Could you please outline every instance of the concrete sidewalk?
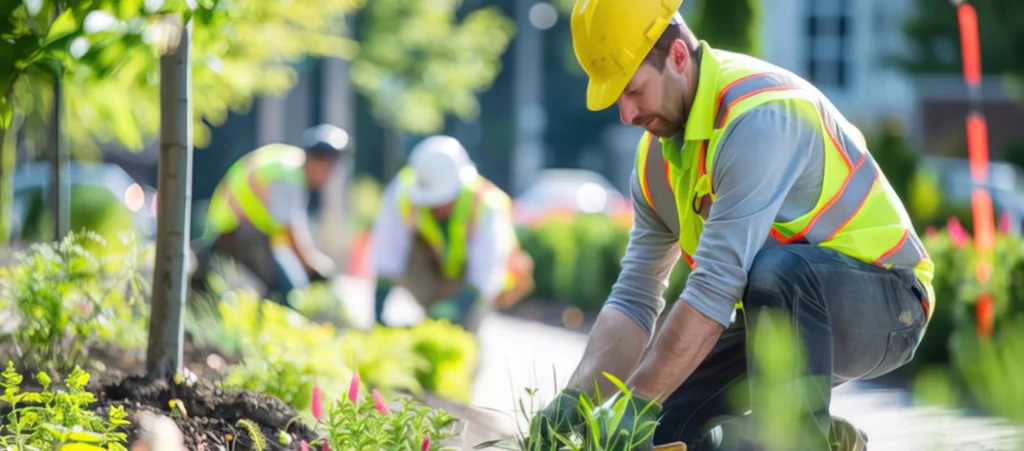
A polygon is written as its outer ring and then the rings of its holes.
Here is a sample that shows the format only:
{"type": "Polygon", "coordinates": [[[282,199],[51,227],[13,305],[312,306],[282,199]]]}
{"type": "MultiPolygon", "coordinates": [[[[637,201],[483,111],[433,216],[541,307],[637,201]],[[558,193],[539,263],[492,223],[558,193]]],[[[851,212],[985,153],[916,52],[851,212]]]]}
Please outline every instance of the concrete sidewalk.
{"type": "MultiPolygon", "coordinates": [[[[482,366],[474,387],[472,403],[474,407],[495,411],[495,416],[506,419],[506,431],[514,432],[516,427],[513,417],[520,416],[518,404],[520,400],[531,410],[526,389],[536,389],[536,403],[540,405],[551,398],[570,376],[583,353],[587,338],[585,334],[502,315],[491,315],[482,325],[480,334],[482,366]]],[[[1007,422],[989,418],[968,417],[961,412],[929,406],[915,406],[909,394],[901,390],[872,390],[867,384],[849,383],[834,391],[832,413],[848,419],[869,434],[871,451],[949,450],[1021,450],[1020,429],[1012,428],[1007,422]]],[[[348,278],[340,283],[346,303],[357,323],[367,326],[372,323],[372,287],[368,281],[348,278]]],[[[395,290],[384,313],[388,320],[403,324],[417,321],[423,316],[421,308],[406,294],[395,290]]],[[[468,449],[487,438],[476,437],[467,440],[468,449]]]]}

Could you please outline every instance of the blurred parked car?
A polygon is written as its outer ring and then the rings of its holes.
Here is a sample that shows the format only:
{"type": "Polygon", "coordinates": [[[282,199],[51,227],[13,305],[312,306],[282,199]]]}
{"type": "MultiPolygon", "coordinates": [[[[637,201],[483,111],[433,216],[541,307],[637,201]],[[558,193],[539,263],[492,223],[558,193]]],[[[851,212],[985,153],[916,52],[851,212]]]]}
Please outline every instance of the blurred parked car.
{"type": "Polygon", "coordinates": [[[571,217],[583,213],[603,214],[620,219],[631,220],[632,211],[630,202],[603,176],[593,171],[580,169],[549,169],[540,171],[532,183],[518,196],[513,199],[513,218],[516,225],[530,225],[554,217],[571,217]]]}
{"type": "MultiPolygon", "coordinates": [[[[105,199],[95,199],[95,205],[100,206],[103,201],[112,199],[127,210],[130,215],[133,229],[142,238],[150,240],[156,235],[156,190],[139,183],[120,167],[110,163],[70,162],[69,166],[71,195],[73,199],[80,199],[84,197],[101,197],[105,199]]],[[[49,204],[51,168],[50,162],[30,162],[17,167],[13,174],[13,194],[11,235],[14,239],[23,238],[26,233],[25,227],[39,226],[30,223],[37,220],[39,208],[46,209],[49,204]]],[[[82,207],[73,205],[74,214],[83,214],[82,207]]]]}
{"type": "MultiPolygon", "coordinates": [[[[1016,223],[1024,220],[1024,171],[1013,164],[1003,161],[989,161],[987,179],[983,186],[989,191],[996,216],[1006,211],[1016,223]]],[[[921,162],[921,168],[933,171],[941,191],[941,201],[947,204],[969,208],[974,187],[971,177],[969,160],[962,158],[936,157],[924,157],[921,162]]]]}

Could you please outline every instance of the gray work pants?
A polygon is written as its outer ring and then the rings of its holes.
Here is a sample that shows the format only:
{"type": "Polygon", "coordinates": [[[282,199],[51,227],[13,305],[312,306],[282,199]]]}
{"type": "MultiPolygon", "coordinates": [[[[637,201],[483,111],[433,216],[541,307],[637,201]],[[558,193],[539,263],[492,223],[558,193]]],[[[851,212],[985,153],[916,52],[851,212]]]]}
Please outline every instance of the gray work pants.
{"type": "Polygon", "coordinates": [[[197,270],[193,277],[193,286],[204,287],[205,283],[202,279],[208,276],[211,256],[215,253],[230,257],[243,266],[263,283],[267,290],[267,298],[287,306],[287,295],[291,290],[304,288],[309,285],[311,277],[315,279],[316,275],[306,271],[298,257],[290,248],[282,246],[272,247],[269,238],[261,232],[247,225],[242,225],[233,231],[220,235],[213,239],[212,243],[195,250],[198,266],[197,270]]]}
{"type": "MultiPolygon", "coordinates": [[[[829,405],[832,388],[851,380],[864,380],[881,376],[909,362],[926,329],[925,292],[910,271],[892,271],[862,262],[832,250],[811,245],[797,244],[764,249],[758,254],[750,271],[741,312],[697,369],[663,404],[663,417],[655,432],[655,444],[683,441],[693,450],[724,449],[704,438],[709,424],[722,417],[757,418],[757,414],[770,415],[749,402],[757,396],[749,390],[759,386],[748,370],[753,367],[750,351],[755,344],[759,314],[766,311],[781,314],[795,328],[805,353],[800,398],[791,400],[800,410],[801,430],[809,439],[800,446],[801,450],[827,450],[830,427],[829,405]]],[[[760,449],[757,443],[746,443],[741,449],[760,449]]]]}
{"type": "MultiPolygon", "coordinates": [[[[404,274],[394,282],[406,289],[427,312],[436,303],[453,299],[466,284],[464,276],[454,280],[448,279],[443,276],[440,262],[434,250],[418,234],[413,239],[404,274]]],[[[466,312],[462,316],[461,326],[472,333],[477,331],[486,312],[486,308],[478,301],[466,312]]]]}

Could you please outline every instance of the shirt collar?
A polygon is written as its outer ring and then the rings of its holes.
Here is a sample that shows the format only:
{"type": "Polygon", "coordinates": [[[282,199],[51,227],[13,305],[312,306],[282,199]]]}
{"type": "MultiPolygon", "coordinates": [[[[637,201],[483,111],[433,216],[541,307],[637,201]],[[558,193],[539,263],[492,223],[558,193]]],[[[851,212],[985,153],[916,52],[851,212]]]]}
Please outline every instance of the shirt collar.
{"type": "Polygon", "coordinates": [[[713,130],[714,112],[716,96],[717,78],[721,67],[721,63],[711,47],[706,41],[701,40],[700,44],[702,53],[699,71],[698,86],[690,113],[684,128],[684,137],[686,141],[710,139],[713,130]]]}

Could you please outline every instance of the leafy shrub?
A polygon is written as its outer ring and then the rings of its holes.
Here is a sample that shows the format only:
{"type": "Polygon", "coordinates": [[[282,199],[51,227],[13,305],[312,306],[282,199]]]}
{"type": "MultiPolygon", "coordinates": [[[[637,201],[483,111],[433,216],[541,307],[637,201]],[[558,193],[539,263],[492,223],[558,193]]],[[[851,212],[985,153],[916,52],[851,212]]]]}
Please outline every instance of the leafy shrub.
{"type": "Polygon", "coordinates": [[[227,292],[214,309],[198,306],[193,309],[190,333],[197,344],[217,347],[222,351],[242,358],[241,363],[229,366],[223,384],[272,395],[300,410],[308,408],[311,401],[310,394],[318,380],[327,392],[340,393],[352,373],[343,363],[339,364],[341,346],[337,330],[331,325],[312,323],[297,312],[272,302],[260,300],[252,291],[241,290],[237,292],[227,292]]]}
{"type": "Polygon", "coordinates": [[[466,381],[472,381],[479,356],[478,342],[472,334],[458,326],[445,321],[428,320],[410,329],[414,352],[428,363],[426,367],[416,372],[417,381],[425,389],[438,395],[463,402],[470,402],[473,386],[466,381]]]}
{"type": "MultiPolygon", "coordinates": [[[[580,215],[574,218],[552,218],[533,227],[520,227],[517,231],[522,247],[534,259],[536,288],[530,297],[537,299],[567,301],[583,309],[595,310],[600,308],[608,297],[621,269],[620,262],[625,253],[630,225],[602,215],[580,215]]],[[[669,287],[664,296],[668,303],[673,302],[681,292],[690,268],[681,258],[672,273],[669,287]]]]}
{"type": "Polygon", "coordinates": [[[41,372],[36,376],[43,389],[39,392],[21,392],[23,377],[15,371],[13,362],[8,361],[6,369],[2,374],[4,391],[0,401],[11,410],[0,432],[0,444],[6,449],[57,449],[66,444],[79,444],[80,449],[91,449],[115,451],[126,451],[126,434],[119,429],[129,424],[122,406],[111,407],[105,419],[86,408],[95,401],[95,397],[84,389],[91,376],[77,366],[66,378],[67,391],[51,391],[51,378],[45,373],[41,372]]]}
{"type": "Polygon", "coordinates": [[[328,283],[316,282],[301,290],[293,290],[289,295],[289,304],[296,310],[315,322],[326,322],[341,327],[351,322],[342,300],[332,286],[328,283]]]}
{"type": "Polygon", "coordinates": [[[952,226],[937,232],[931,229],[924,235],[923,242],[935,265],[935,276],[932,283],[935,293],[935,308],[931,322],[913,360],[901,372],[919,373],[925,366],[936,364],[949,365],[956,357],[957,349],[967,349],[955,343],[957,334],[973,337],[977,335],[977,298],[986,289],[992,293],[995,318],[995,330],[1009,329],[1018,316],[1024,315],[1024,237],[997,233],[995,240],[991,278],[986,286],[981,286],[976,279],[976,264],[978,257],[970,237],[956,219],[951,219],[947,222],[952,226]]]}
{"type": "Polygon", "coordinates": [[[124,238],[123,244],[130,252],[107,261],[100,261],[83,246],[90,243],[97,246],[106,246],[106,240],[98,235],[87,233],[71,234],[58,244],[38,244],[31,247],[30,252],[16,254],[14,266],[0,269],[0,298],[4,299],[3,309],[10,309],[18,324],[11,333],[0,337],[0,342],[13,348],[12,354],[25,368],[65,374],[77,365],[86,365],[89,349],[99,343],[114,343],[123,349],[143,346],[146,340],[146,282],[137,269],[148,253],[134,243],[132,238],[124,238]]]}
{"type": "Polygon", "coordinates": [[[387,392],[398,390],[418,393],[422,388],[416,376],[418,372],[429,371],[430,362],[415,352],[413,337],[408,329],[390,328],[375,326],[369,331],[351,330],[346,332],[341,340],[341,345],[338,349],[336,358],[343,362],[349,362],[350,366],[354,367],[367,383],[387,392]]]}
{"type": "Polygon", "coordinates": [[[300,410],[308,409],[311,401],[309,394],[317,383],[328,397],[340,394],[356,369],[368,383],[386,392],[402,391],[415,393],[425,389],[450,398],[468,401],[478,354],[477,344],[471,334],[450,323],[429,320],[410,328],[392,328],[376,327],[369,331],[340,330],[331,325],[312,322],[297,312],[272,302],[259,299],[251,290],[229,292],[212,308],[198,304],[191,309],[188,327],[195,343],[217,348],[226,353],[242,357],[241,363],[229,366],[224,384],[270,394],[300,410]]]}
{"type": "MultiPolygon", "coordinates": [[[[82,243],[95,255],[115,255],[125,251],[126,247],[119,247],[118,237],[120,234],[131,233],[134,227],[132,214],[121,200],[104,187],[84,185],[75,185],[70,188],[69,209],[69,228],[74,231],[88,230],[98,234],[112,244],[112,248],[108,249],[104,246],[92,246],[99,243],[82,243]]],[[[21,233],[23,239],[30,242],[46,242],[52,238],[53,223],[49,209],[41,191],[33,191],[31,195],[25,220],[21,233]]]]}

